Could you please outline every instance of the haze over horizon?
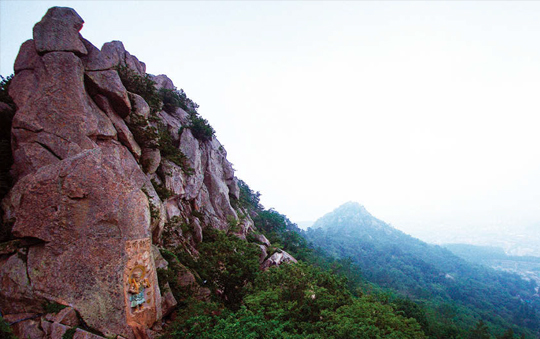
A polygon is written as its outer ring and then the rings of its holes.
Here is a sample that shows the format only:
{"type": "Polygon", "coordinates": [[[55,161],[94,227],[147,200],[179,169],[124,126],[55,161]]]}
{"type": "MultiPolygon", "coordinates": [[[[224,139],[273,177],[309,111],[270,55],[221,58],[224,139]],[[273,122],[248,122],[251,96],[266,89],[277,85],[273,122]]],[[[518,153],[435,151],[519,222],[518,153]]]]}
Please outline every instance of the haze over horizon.
{"type": "Polygon", "coordinates": [[[357,201],[376,217],[418,237],[444,229],[470,235],[495,229],[540,229],[540,135],[538,131],[540,106],[540,44],[534,42],[540,37],[540,3],[530,2],[156,2],[0,1],[0,75],[11,75],[17,51],[48,8],[56,5],[72,7],[88,22],[80,33],[99,47],[112,37],[123,42],[127,50],[147,64],[148,74],[166,74],[200,106],[199,113],[211,123],[237,171],[236,175],[262,194],[261,203],[287,215],[293,221],[313,221],[347,201],[357,201]]]}

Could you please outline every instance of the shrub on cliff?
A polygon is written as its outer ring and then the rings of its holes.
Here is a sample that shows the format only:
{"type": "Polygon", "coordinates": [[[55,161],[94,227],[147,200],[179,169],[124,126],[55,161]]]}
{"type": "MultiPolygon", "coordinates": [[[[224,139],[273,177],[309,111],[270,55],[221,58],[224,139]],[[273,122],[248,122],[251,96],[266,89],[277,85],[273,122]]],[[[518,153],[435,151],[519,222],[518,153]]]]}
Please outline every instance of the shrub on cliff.
{"type": "Polygon", "coordinates": [[[0,75],[1,80],[0,83],[0,102],[2,102],[8,104],[13,110],[15,109],[15,105],[12,98],[10,97],[9,92],[9,87],[13,78],[14,74],[10,75],[5,78],[4,77],[0,75]]]}
{"type": "MultiPolygon", "coordinates": [[[[11,130],[12,122],[15,112],[15,104],[9,94],[9,87],[13,78],[13,74],[5,78],[1,75],[0,88],[0,170],[0,202],[11,188],[13,183],[9,172],[13,162],[11,146],[11,130]]],[[[3,212],[0,206],[0,241],[7,240],[10,235],[10,230],[9,223],[3,223],[3,212]]]]}
{"type": "Polygon", "coordinates": [[[215,132],[215,131],[206,119],[202,118],[198,113],[197,110],[199,106],[189,98],[187,96],[183,89],[178,90],[167,89],[163,88],[159,90],[159,95],[163,103],[163,110],[169,113],[173,113],[177,108],[181,108],[189,114],[189,123],[187,127],[191,130],[194,137],[203,142],[211,140],[215,132]]]}
{"type": "Polygon", "coordinates": [[[185,99],[185,94],[183,98],[179,92],[180,91],[162,88],[158,91],[163,104],[163,110],[168,113],[173,113],[179,107],[187,111],[187,106],[184,105],[185,99]]]}
{"type": "Polygon", "coordinates": [[[187,127],[190,128],[194,137],[202,141],[210,141],[215,133],[214,129],[210,125],[207,120],[203,118],[197,114],[190,114],[190,125],[187,127]]]}
{"type": "Polygon", "coordinates": [[[188,175],[194,174],[194,170],[190,167],[186,156],[178,147],[174,145],[173,139],[170,133],[165,125],[159,122],[158,127],[158,137],[159,143],[158,147],[163,157],[169,160],[182,168],[183,171],[188,175]]]}
{"type": "Polygon", "coordinates": [[[0,338],[5,339],[17,339],[17,338],[13,333],[11,328],[9,324],[0,316],[0,338]]]}
{"type": "Polygon", "coordinates": [[[140,95],[147,103],[149,105],[151,114],[154,115],[160,111],[162,106],[162,101],[158,92],[155,87],[155,83],[147,73],[143,77],[130,68],[124,65],[118,65],[116,68],[122,82],[127,91],[140,95]]]}
{"type": "Polygon", "coordinates": [[[163,103],[163,109],[169,113],[173,113],[178,107],[182,109],[190,114],[197,114],[197,110],[199,105],[194,102],[189,98],[187,96],[183,89],[167,89],[163,88],[159,90],[159,96],[163,103]]]}
{"type": "Polygon", "coordinates": [[[264,207],[260,203],[260,199],[261,193],[257,191],[257,192],[253,191],[248,185],[247,183],[240,179],[238,181],[238,185],[240,193],[238,201],[235,200],[230,202],[235,204],[239,204],[239,206],[235,206],[235,208],[240,207],[250,210],[254,211],[258,211],[263,210],[264,207]]]}

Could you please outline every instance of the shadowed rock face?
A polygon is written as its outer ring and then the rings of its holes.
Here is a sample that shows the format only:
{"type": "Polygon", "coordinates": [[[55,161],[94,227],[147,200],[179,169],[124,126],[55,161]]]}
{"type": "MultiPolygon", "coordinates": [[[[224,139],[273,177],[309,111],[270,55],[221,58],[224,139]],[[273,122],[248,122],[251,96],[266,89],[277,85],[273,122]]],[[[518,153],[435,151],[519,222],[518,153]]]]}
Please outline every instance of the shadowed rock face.
{"type": "MultiPolygon", "coordinates": [[[[189,128],[189,114],[179,108],[175,111],[151,113],[148,103],[139,95],[127,91],[117,71],[117,66],[126,67],[139,76],[154,79],[156,89],[175,90],[173,82],[164,75],[152,76],[145,73],[146,65],[129,53],[119,41],[108,42],[99,50],[79,34],[84,20],[71,8],[53,7],[35,27],[33,39],[23,43],[15,63],[15,74],[9,92],[17,106],[12,126],[13,176],[16,182],[2,203],[5,221],[12,223],[12,235],[15,239],[0,249],[0,310],[4,316],[17,322],[16,332],[26,338],[60,338],[70,325],[50,315],[43,316],[45,303],[58,303],[70,307],[71,317],[106,336],[119,335],[126,338],[146,338],[153,335],[152,329],[160,329],[162,314],[169,314],[177,303],[170,292],[161,293],[158,286],[155,260],[166,266],[155,246],[183,246],[191,253],[197,254],[196,246],[203,240],[202,228],[211,227],[226,230],[230,227],[227,218],[238,218],[237,211],[231,205],[231,199],[239,199],[238,180],[222,146],[215,137],[206,141],[196,139],[189,128]],[[184,154],[185,167],[170,159],[170,150],[161,152],[162,141],[156,132],[169,134],[169,146],[184,154]],[[191,227],[186,235],[173,219],[191,227]]],[[[264,261],[269,241],[261,239],[261,268],[296,261],[283,251],[264,261]]],[[[244,239],[254,226],[250,214],[245,212],[237,236],[244,239]]],[[[194,283],[193,274],[186,272],[178,278],[182,286],[194,283]]],[[[208,297],[208,289],[201,288],[193,294],[203,299],[208,297]]],[[[77,329],[76,337],[100,337],[77,329]]]]}

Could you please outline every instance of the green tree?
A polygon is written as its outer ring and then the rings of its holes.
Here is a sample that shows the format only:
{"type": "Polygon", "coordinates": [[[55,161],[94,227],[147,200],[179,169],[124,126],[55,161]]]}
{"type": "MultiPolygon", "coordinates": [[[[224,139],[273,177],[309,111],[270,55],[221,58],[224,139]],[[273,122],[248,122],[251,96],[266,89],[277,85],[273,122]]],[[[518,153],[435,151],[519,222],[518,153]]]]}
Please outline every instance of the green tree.
{"type": "Polygon", "coordinates": [[[497,338],[504,339],[513,339],[515,338],[514,333],[515,332],[511,329],[507,329],[502,336],[501,336],[497,338]]]}
{"type": "Polygon", "coordinates": [[[409,318],[414,318],[425,332],[428,328],[428,322],[425,311],[422,307],[410,299],[398,298],[392,302],[393,306],[396,311],[401,313],[404,317],[409,318]]]}
{"type": "Polygon", "coordinates": [[[3,317],[0,316],[0,338],[5,339],[17,339],[17,338],[13,333],[12,329],[7,321],[4,320],[3,317]]]}
{"type": "Polygon", "coordinates": [[[488,339],[492,338],[489,332],[489,330],[486,324],[481,320],[476,324],[476,326],[471,332],[469,336],[469,339],[488,339]]]}
{"type": "Polygon", "coordinates": [[[319,321],[323,310],[334,310],[350,302],[351,296],[345,287],[346,281],[342,278],[309,265],[302,263],[287,265],[283,265],[277,268],[273,268],[258,277],[254,285],[254,292],[245,298],[245,304],[256,313],[260,312],[271,318],[283,321],[290,320],[297,324],[306,323],[314,323],[319,321]]]}
{"type": "Polygon", "coordinates": [[[260,192],[256,192],[251,189],[243,180],[238,180],[238,185],[240,192],[238,202],[240,206],[247,209],[256,212],[264,210],[260,202],[260,196],[261,196],[260,192]]]}
{"type": "Polygon", "coordinates": [[[356,338],[360,339],[383,338],[406,339],[422,339],[426,337],[419,325],[414,319],[401,316],[396,314],[390,306],[375,302],[368,297],[363,297],[354,300],[351,304],[340,307],[336,312],[330,313],[326,311],[323,314],[323,318],[328,317],[327,321],[320,322],[318,325],[321,333],[326,333],[322,337],[335,338],[356,338]]]}
{"type": "Polygon", "coordinates": [[[260,248],[256,245],[247,242],[233,235],[229,236],[223,232],[213,229],[207,229],[204,234],[203,240],[198,249],[200,254],[194,268],[205,282],[215,293],[221,297],[225,304],[234,309],[238,308],[246,292],[246,285],[254,281],[259,273],[259,264],[260,248]]]}

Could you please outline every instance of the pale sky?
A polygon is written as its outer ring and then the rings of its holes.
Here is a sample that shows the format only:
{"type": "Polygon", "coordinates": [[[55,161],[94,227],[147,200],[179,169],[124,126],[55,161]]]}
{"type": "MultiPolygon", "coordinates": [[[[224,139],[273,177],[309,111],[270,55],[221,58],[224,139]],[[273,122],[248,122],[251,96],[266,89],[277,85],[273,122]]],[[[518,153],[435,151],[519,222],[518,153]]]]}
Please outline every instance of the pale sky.
{"type": "Polygon", "coordinates": [[[348,200],[359,201],[375,216],[413,235],[445,225],[463,229],[494,227],[540,227],[540,2],[391,1],[381,2],[270,2],[222,2],[0,1],[0,75],[9,75],[20,44],[31,37],[33,25],[54,5],[73,7],[86,22],[81,34],[98,47],[109,40],[122,40],[127,50],[146,63],[149,74],[166,74],[200,106],[199,113],[210,121],[234,165],[237,176],[262,193],[262,203],[287,215],[293,221],[314,220],[348,200]]]}

